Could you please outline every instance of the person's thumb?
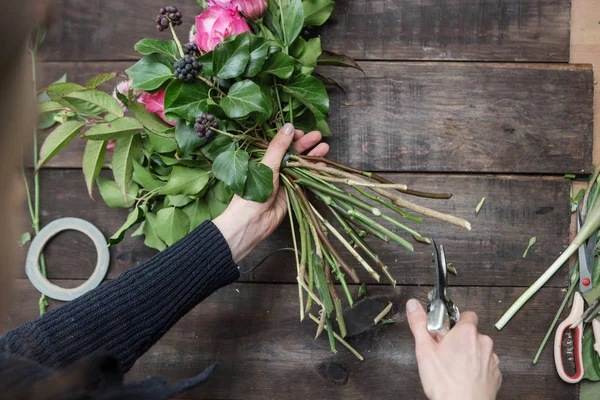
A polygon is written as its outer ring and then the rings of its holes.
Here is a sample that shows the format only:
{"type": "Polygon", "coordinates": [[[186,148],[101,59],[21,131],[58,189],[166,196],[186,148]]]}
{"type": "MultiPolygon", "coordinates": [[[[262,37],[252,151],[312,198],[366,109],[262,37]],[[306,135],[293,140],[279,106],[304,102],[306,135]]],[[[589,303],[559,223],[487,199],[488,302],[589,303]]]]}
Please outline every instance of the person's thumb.
{"type": "Polygon", "coordinates": [[[293,125],[287,122],[279,131],[273,139],[268,147],[266,152],[263,158],[262,163],[273,169],[274,173],[278,173],[282,160],[292,143],[295,130],[293,125]]]}
{"type": "Polygon", "coordinates": [[[417,348],[429,346],[435,342],[427,330],[427,321],[428,317],[427,314],[418,300],[414,299],[411,299],[407,302],[406,307],[407,317],[411,331],[415,339],[415,344],[417,348]]]}

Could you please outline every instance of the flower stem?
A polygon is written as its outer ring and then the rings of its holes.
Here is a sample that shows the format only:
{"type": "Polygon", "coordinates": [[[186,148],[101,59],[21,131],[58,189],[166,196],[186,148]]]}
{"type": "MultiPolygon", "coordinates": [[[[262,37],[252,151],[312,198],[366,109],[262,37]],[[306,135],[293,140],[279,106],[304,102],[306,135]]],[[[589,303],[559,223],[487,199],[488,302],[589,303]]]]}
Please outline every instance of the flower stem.
{"type": "Polygon", "coordinates": [[[422,223],[422,218],[414,216],[408,213],[396,206],[386,201],[380,197],[372,194],[357,186],[351,186],[356,190],[364,196],[383,205],[393,211],[397,213],[403,217],[418,223],[422,223]]]}
{"type": "MultiPolygon", "coordinates": [[[[359,353],[349,344],[341,337],[335,332],[333,332],[333,337],[337,340],[361,361],[364,361],[364,357],[359,353]]],[[[319,319],[314,316],[315,315],[309,314],[309,316],[315,323],[319,324],[319,319]]]]}
{"type": "MultiPolygon", "coordinates": [[[[210,87],[217,90],[221,95],[225,96],[226,94],[226,93],[222,91],[219,87],[209,80],[205,78],[201,75],[197,75],[197,78],[204,82],[206,84],[210,87]]],[[[214,128],[213,129],[214,131],[214,128]]]]}
{"type": "MultiPolygon", "coordinates": [[[[286,201],[288,209],[288,213],[292,235],[294,250],[297,269],[297,276],[300,276],[300,262],[298,254],[298,248],[292,212],[292,208],[290,198],[292,195],[287,187],[285,187],[286,201]]],[[[304,303],[302,286],[298,285],[300,312],[300,321],[304,321],[304,311],[303,307],[304,303]]]]}
{"type": "Polygon", "coordinates": [[[176,33],[174,29],[173,25],[171,21],[169,21],[169,25],[173,38],[176,43],[177,47],[179,51],[180,57],[184,57],[184,54],[183,49],[176,33]]]}

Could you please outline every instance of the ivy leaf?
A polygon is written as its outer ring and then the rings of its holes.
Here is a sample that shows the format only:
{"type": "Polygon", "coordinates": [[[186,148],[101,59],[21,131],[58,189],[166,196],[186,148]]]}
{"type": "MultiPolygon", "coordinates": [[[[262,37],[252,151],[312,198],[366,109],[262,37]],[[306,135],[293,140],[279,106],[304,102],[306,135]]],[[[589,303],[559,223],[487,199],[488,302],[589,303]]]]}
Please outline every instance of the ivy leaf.
{"type": "Polygon", "coordinates": [[[125,71],[132,81],[132,87],[135,88],[147,91],[151,91],[159,88],[165,82],[173,77],[173,71],[170,66],[165,63],[164,58],[156,54],[152,54],[143,57],[135,64],[125,71]]]}
{"type": "Polygon", "coordinates": [[[65,110],[65,106],[57,102],[51,101],[45,101],[47,102],[40,103],[38,106],[38,114],[41,115],[52,113],[65,110]]]}
{"type": "Polygon", "coordinates": [[[118,102],[110,95],[102,91],[91,89],[77,91],[63,96],[69,103],[74,105],[78,109],[83,110],[88,109],[92,110],[96,108],[107,111],[119,117],[123,117],[123,110],[118,102]]]}
{"type": "Polygon", "coordinates": [[[173,207],[167,207],[157,212],[154,228],[159,238],[162,239],[168,247],[181,239],[188,233],[190,224],[189,217],[180,209],[173,207]]]}
{"type": "Polygon", "coordinates": [[[281,0],[269,2],[267,11],[264,18],[264,22],[267,27],[276,37],[279,42],[286,46],[290,46],[299,34],[302,28],[304,21],[304,12],[301,0],[281,0]]]}
{"type": "Polygon", "coordinates": [[[183,119],[187,121],[191,121],[204,112],[207,112],[207,106],[209,98],[209,93],[210,87],[200,80],[193,83],[186,83],[178,79],[171,82],[167,88],[165,94],[165,115],[168,120],[183,119]]]}
{"type": "Polygon", "coordinates": [[[170,131],[173,127],[165,123],[156,113],[152,113],[147,110],[145,105],[136,101],[134,101],[129,104],[128,109],[133,113],[135,117],[143,126],[147,130],[157,133],[164,133],[170,131]]]}
{"type": "Polygon", "coordinates": [[[320,56],[318,57],[317,62],[318,65],[327,65],[347,67],[354,68],[359,70],[364,73],[363,69],[360,66],[354,59],[345,55],[335,53],[327,50],[323,50],[320,56]]]}
{"type": "Polygon", "coordinates": [[[317,64],[318,57],[322,54],[321,43],[321,39],[318,37],[309,39],[303,47],[302,53],[297,59],[303,64],[302,73],[309,75],[312,73],[317,64]]]}
{"type": "Polygon", "coordinates": [[[255,35],[251,35],[250,38],[249,50],[250,52],[249,60],[245,70],[244,75],[248,77],[252,77],[259,73],[263,67],[265,63],[269,49],[270,45],[270,41],[264,38],[255,35]]]}
{"type": "Polygon", "coordinates": [[[249,154],[245,151],[239,149],[234,151],[227,151],[220,154],[214,161],[212,169],[215,177],[226,184],[229,187],[237,194],[241,195],[243,193],[248,174],[248,168],[249,154]]]}
{"type": "Polygon", "coordinates": [[[140,222],[143,218],[144,214],[140,207],[136,207],[133,211],[129,213],[127,218],[125,222],[108,240],[109,247],[122,241],[127,230],[128,230],[133,226],[140,222]]]}
{"type": "Polygon", "coordinates": [[[283,79],[288,79],[292,74],[294,70],[295,63],[295,59],[286,54],[280,52],[270,55],[267,59],[264,65],[261,73],[267,74],[271,74],[283,79]]]}
{"type": "Polygon", "coordinates": [[[185,195],[176,195],[172,196],[166,196],[165,203],[166,206],[171,206],[181,208],[185,206],[195,200],[193,197],[185,195]]]}
{"type": "Polygon", "coordinates": [[[100,140],[121,139],[129,137],[141,132],[144,128],[135,118],[129,117],[121,117],[123,118],[118,118],[109,123],[99,124],[93,127],[86,132],[85,137],[90,140],[100,140]]]}
{"type": "Polygon", "coordinates": [[[236,149],[236,145],[234,141],[229,137],[218,133],[215,137],[204,146],[203,146],[201,150],[203,155],[211,161],[213,161],[222,153],[226,151],[233,151],[236,149]]]}
{"type": "Polygon", "coordinates": [[[58,153],[61,150],[78,134],[85,124],[79,121],[69,121],[59,126],[47,137],[42,146],[40,152],[40,159],[36,168],[38,169],[42,166],[58,153]]]}
{"type": "Polygon", "coordinates": [[[301,74],[299,74],[294,76],[286,82],[283,88],[286,93],[288,93],[306,106],[315,116],[319,120],[323,120],[327,116],[329,108],[329,98],[324,85],[320,80],[312,76],[301,74]]]}
{"type": "Polygon", "coordinates": [[[144,229],[146,222],[144,221],[142,221],[138,228],[129,236],[133,237],[142,236],[144,233],[144,229]]]}
{"type": "Polygon", "coordinates": [[[130,208],[135,202],[139,187],[136,183],[131,182],[127,189],[126,198],[124,198],[122,192],[114,181],[98,177],[97,182],[101,196],[107,205],[112,208],[130,208]]]}
{"type": "Polygon", "coordinates": [[[271,115],[272,111],[272,105],[270,101],[260,89],[257,84],[249,80],[243,80],[232,85],[227,95],[221,99],[220,104],[224,111],[230,118],[237,119],[246,117],[252,112],[256,112],[265,118],[271,115]]]}
{"type": "Polygon", "coordinates": [[[107,146],[107,141],[101,141],[87,140],[83,155],[82,168],[87,189],[90,197],[93,199],[93,185],[101,170],[103,165],[107,146]]]}
{"type": "Polygon", "coordinates": [[[242,197],[247,200],[259,202],[265,202],[269,197],[273,191],[273,172],[271,168],[263,164],[252,161],[248,166],[248,176],[245,185],[242,197]]]}
{"type": "Polygon", "coordinates": [[[156,221],[157,217],[155,213],[148,212],[146,214],[144,227],[143,232],[145,236],[144,244],[149,247],[161,251],[165,250],[167,246],[162,239],[161,240],[156,231],[156,221]]]}
{"type": "Polygon", "coordinates": [[[85,86],[89,89],[94,89],[103,83],[115,78],[118,74],[115,72],[110,72],[108,73],[103,73],[95,76],[88,80],[85,86]]]}
{"type": "Polygon", "coordinates": [[[213,74],[222,79],[229,79],[241,76],[245,70],[250,58],[249,45],[250,47],[250,36],[247,32],[237,35],[231,36],[226,39],[215,47],[213,51],[212,66],[213,74]]]}
{"type": "Polygon", "coordinates": [[[157,54],[163,54],[172,57],[177,60],[178,58],[178,50],[176,44],[173,40],[155,40],[146,38],[141,40],[134,45],[134,49],[138,52],[143,55],[157,54]]]}
{"type": "Polygon", "coordinates": [[[304,15],[304,26],[319,26],[326,22],[329,18],[333,10],[335,3],[333,0],[303,0],[302,3],[304,15]]]}
{"type": "Polygon", "coordinates": [[[137,160],[133,159],[133,173],[132,177],[133,181],[137,183],[147,190],[155,190],[165,185],[165,183],[158,179],[154,177],[150,171],[146,168],[141,165],[137,160]]]}
{"type": "Polygon", "coordinates": [[[185,206],[183,210],[189,218],[190,222],[190,232],[196,228],[203,222],[211,218],[208,204],[207,200],[203,198],[199,198],[185,206]]]}
{"type": "Polygon", "coordinates": [[[221,181],[217,181],[217,183],[207,192],[206,197],[208,204],[211,219],[214,219],[220,215],[227,207],[234,193],[221,181]]]}
{"type": "Polygon", "coordinates": [[[205,188],[208,183],[210,175],[210,169],[206,168],[189,168],[184,166],[174,165],[173,169],[166,185],[161,189],[159,193],[165,195],[178,195],[182,194],[189,195],[194,195],[200,193],[205,188]]]}
{"type": "Polygon", "coordinates": [[[207,139],[205,138],[199,138],[196,131],[194,127],[187,125],[184,120],[179,120],[175,132],[175,137],[182,156],[186,156],[190,155],[193,151],[205,143],[206,143],[207,139]]]}
{"type": "Polygon", "coordinates": [[[116,184],[120,188],[124,198],[126,198],[126,192],[132,177],[133,171],[133,165],[132,161],[134,157],[136,157],[140,150],[140,140],[138,135],[133,135],[128,137],[116,140],[116,142],[111,165],[116,184]]]}

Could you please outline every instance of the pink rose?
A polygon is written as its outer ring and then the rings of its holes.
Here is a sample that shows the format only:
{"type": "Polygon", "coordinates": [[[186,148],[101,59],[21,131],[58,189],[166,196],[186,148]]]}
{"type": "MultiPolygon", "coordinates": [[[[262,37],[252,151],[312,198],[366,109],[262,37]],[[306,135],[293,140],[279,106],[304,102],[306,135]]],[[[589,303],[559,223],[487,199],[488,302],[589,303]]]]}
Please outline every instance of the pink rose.
{"type": "Polygon", "coordinates": [[[205,52],[213,50],[215,46],[229,36],[251,31],[245,19],[233,8],[225,8],[217,5],[213,5],[205,10],[202,14],[196,17],[196,21],[197,33],[193,36],[199,48],[205,52]]]}
{"type": "Polygon", "coordinates": [[[116,141],[112,139],[110,140],[109,140],[107,144],[106,151],[111,152],[113,152],[115,147],[116,141]]]}
{"type": "Polygon", "coordinates": [[[224,8],[234,8],[243,13],[247,17],[254,20],[261,18],[266,10],[267,6],[267,0],[208,0],[208,5],[216,5],[220,6],[224,8]]]}
{"type": "Polygon", "coordinates": [[[166,89],[162,89],[155,93],[151,94],[144,91],[138,99],[138,101],[146,105],[146,110],[150,112],[155,113],[164,121],[174,126],[176,125],[176,121],[167,121],[165,117],[164,110],[164,101],[165,97],[166,89]]]}

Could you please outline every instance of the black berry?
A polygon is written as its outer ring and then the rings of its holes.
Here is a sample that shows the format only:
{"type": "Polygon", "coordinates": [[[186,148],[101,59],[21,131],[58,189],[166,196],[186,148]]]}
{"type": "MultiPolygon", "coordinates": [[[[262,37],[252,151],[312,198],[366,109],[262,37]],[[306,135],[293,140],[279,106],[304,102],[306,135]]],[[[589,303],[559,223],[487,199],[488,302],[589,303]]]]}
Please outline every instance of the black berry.
{"type": "Polygon", "coordinates": [[[186,82],[193,82],[196,78],[196,76],[200,74],[202,69],[202,64],[198,62],[196,57],[190,54],[186,54],[186,55],[173,64],[174,70],[174,76],[186,82]]]}
{"type": "Polygon", "coordinates": [[[197,137],[209,139],[213,137],[215,133],[213,129],[218,127],[218,122],[213,114],[203,113],[201,116],[197,117],[195,123],[194,127],[197,133],[197,137]]]}
{"type": "MultiPolygon", "coordinates": [[[[187,44],[184,46],[183,47],[183,51],[185,55],[195,55],[199,56],[200,54],[200,52],[196,43],[190,43],[192,44],[187,44]]],[[[196,68],[198,67],[193,67],[196,68]]]]}
{"type": "Polygon", "coordinates": [[[161,32],[168,28],[170,23],[174,26],[178,26],[182,24],[182,13],[178,11],[177,7],[174,6],[160,7],[159,14],[156,19],[157,30],[161,32]]]}

